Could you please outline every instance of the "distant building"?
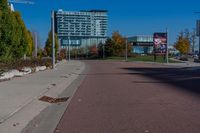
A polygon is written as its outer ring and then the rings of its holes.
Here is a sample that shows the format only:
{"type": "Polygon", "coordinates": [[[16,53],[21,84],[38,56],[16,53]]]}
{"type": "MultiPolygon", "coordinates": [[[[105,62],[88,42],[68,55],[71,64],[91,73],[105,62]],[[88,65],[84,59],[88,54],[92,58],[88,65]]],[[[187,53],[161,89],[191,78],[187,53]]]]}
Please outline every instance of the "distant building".
{"type": "Polygon", "coordinates": [[[100,10],[80,11],[67,11],[59,10],[55,12],[55,32],[57,33],[58,37],[60,40],[61,45],[63,48],[67,46],[70,44],[73,46],[86,46],[97,45],[100,43],[105,43],[105,42],[107,38],[108,22],[108,18],[107,11],[105,10],[100,10]]]}
{"type": "Polygon", "coordinates": [[[132,52],[136,54],[152,54],[153,52],[153,44],[154,46],[153,37],[152,35],[139,35],[141,36],[136,36],[130,37],[128,38],[128,42],[132,44],[133,48],[132,52]]]}

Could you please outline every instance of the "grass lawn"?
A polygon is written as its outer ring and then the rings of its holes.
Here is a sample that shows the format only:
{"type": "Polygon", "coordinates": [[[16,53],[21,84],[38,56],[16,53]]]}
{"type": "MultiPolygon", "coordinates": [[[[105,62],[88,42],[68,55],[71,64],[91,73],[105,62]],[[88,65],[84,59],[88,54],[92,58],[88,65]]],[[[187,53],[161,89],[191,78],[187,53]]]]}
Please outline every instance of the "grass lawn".
{"type": "MultiPolygon", "coordinates": [[[[150,62],[165,63],[167,62],[163,60],[163,57],[159,56],[157,56],[157,60],[155,62],[154,60],[154,56],[138,56],[134,57],[128,57],[128,61],[139,61],[150,62]]],[[[113,56],[115,57],[108,57],[104,60],[125,60],[125,57],[119,57],[113,56]]],[[[178,61],[174,61],[169,59],[169,63],[182,63],[178,61]]]]}

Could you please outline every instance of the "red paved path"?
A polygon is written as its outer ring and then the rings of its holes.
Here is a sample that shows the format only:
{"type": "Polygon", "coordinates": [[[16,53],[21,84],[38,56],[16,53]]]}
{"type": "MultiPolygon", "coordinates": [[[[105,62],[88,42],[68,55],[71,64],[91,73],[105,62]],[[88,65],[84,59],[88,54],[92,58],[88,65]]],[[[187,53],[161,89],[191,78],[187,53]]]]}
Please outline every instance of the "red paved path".
{"type": "MultiPolygon", "coordinates": [[[[151,68],[155,68],[155,66],[150,64],[120,62],[96,61],[86,61],[90,68],[84,81],[76,93],[55,132],[64,133],[200,133],[200,100],[199,95],[185,90],[189,88],[182,89],[181,86],[175,86],[168,80],[161,80],[151,77],[151,68]],[[149,75],[145,75],[147,72],[140,70],[135,71],[134,68],[142,68],[140,67],[146,68],[143,70],[149,69],[149,75]],[[122,68],[131,68],[132,70],[120,69],[122,68]]],[[[157,65],[156,68],[163,67],[157,65]]],[[[166,70],[164,68],[161,72],[166,70]]],[[[173,71],[170,73],[174,74],[173,71]]]]}

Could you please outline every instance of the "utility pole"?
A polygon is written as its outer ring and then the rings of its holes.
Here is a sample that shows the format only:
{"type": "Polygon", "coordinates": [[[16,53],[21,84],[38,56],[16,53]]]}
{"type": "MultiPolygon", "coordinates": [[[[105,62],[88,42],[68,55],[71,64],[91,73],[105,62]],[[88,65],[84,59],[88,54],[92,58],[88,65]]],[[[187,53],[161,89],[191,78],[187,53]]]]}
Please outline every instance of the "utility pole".
{"type": "MultiPolygon", "coordinates": [[[[198,58],[200,62],[200,20],[197,20],[197,24],[196,29],[196,31],[197,29],[196,34],[199,38],[199,54],[198,58]]],[[[200,12],[195,12],[195,14],[200,14],[200,12]]]]}
{"type": "Polygon", "coordinates": [[[200,62],[200,20],[197,20],[197,28],[196,26],[197,30],[197,33],[196,33],[199,38],[199,57],[198,58],[200,62]]]}
{"type": "Polygon", "coordinates": [[[168,65],[169,61],[169,52],[168,48],[169,42],[169,31],[167,27],[166,30],[167,38],[166,51],[166,62],[168,65]]]}
{"type": "Polygon", "coordinates": [[[71,52],[70,54],[71,50],[70,52],[71,47],[70,44],[71,46],[70,35],[69,33],[68,38],[68,61],[72,60],[71,59],[71,52]]]}
{"type": "Polygon", "coordinates": [[[53,69],[55,69],[55,32],[54,34],[55,30],[54,27],[55,29],[54,25],[55,27],[54,20],[54,10],[52,10],[52,61],[53,69]]]}
{"type": "Polygon", "coordinates": [[[103,44],[103,59],[105,59],[105,44],[103,44]]]}
{"type": "Polygon", "coordinates": [[[128,41],[126,37],[126,50],[125,61],[128,61],[128,41]]]}

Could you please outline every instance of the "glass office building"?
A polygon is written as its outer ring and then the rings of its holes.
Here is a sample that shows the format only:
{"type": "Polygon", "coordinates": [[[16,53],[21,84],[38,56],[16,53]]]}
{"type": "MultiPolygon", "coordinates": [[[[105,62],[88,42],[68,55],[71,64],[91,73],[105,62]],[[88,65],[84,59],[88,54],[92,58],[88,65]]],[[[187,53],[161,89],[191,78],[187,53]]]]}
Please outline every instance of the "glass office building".
{"type": "Polygon", "coordinates": [[[153,43],[154,45],[153,40],[153,36],[147,36],[141,35],[143,36],[136,36],[130,37],[128,38],[128,42],[132,44],[133,48],[132,52],[135,54],[152,54],[153,52],[153,43]]]}
{"type": "Polygon", "coordinates": [[[74,46],[79,46],[83,47],[87,46],[96,45],[96,46],[100,43],[105,43],[105,42],[107,38],[108,22],[108,18],[107,11],[105,10],[99,10],[81,11],[75,12],[71,11],[67,11],[59,10],[55,12],[55,31],[57,34],[60,41],[61,45],[63,48],[69,45],[74,46]]]}

